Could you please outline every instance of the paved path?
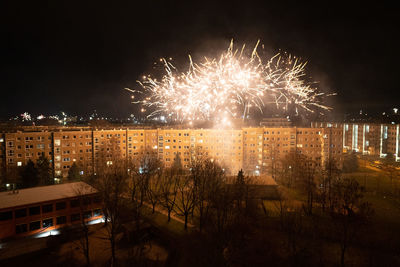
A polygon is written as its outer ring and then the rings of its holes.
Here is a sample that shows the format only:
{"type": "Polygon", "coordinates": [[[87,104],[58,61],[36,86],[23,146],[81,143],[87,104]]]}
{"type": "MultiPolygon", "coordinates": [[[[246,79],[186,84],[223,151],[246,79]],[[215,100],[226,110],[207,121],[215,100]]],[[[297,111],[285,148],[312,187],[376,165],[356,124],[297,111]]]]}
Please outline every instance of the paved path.
{"type": "MultiPolygon", "coordinates": [[[[163,209],[158,206],[156,206],[155,209],[155,211],[166,216],[168,216],[168,212],[164,209],[163,209]]],[[[178,217],[171,212],[171,219],[175,219],[174,220],[183,224],[184,224],[184,220],[178,217]]],[[[142,203],[151,209],[152,209],[152,205],[148,203],[144,202],[142,203]]],[[[191,228],[195,227],[196,226],[188,222],[187,225],[187,226],[191,228]]]]}

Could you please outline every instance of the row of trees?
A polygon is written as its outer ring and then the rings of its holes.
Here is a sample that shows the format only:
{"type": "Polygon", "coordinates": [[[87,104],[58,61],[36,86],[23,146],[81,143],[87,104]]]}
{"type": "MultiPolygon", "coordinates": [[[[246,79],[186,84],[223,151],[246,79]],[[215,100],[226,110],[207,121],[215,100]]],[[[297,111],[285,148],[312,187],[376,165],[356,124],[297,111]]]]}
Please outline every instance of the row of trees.
{"type": "Polygon", "coordinates": [[[292,188],[304,194],[305,200],[303,207],[307,215],[312,215],[314,206],[318,205],[323,211],[327,210],[332,211],[335,205],[335,200],[333,196],[334,190],[343,179],[342,178],[343,168],[339,168],[339,163],[332,159],[327,160],[323,166],[321,166],[305,155],[301,154],[291,153],[283,158],[280,163],[280,168],[277,169],[276,181],[288,188],[292,188]]]}
{"type": "MultiPolygon", "coordinates": [[[[328,160],[322,168],[317,164],[306,156],[299,154],[290,154],[282,160],[281,168],[278,172],[277,181],[287,188],[300,192],[304,198],[301,207],[290,205],[288,203],[289,197],[281,194],[279,207],[282,227],[289,235],[289,239],[288,243],[292,244],[291,248],[294,254],[296,251],[294,243],[296,243],[296,235],[301,227],[301,214],[311,217],[315,217],[313,213],[317,212],[316,216],[322,216],[329,219],[330,225],[330,231],[334,232],[340,247],[340,263],[343,267],[345,263],[345,254],[349,246],[354,240],[362,226],[368,223],[373,213],[370,203],[363,200],[365,189],[354,178],[342,178],[342,171],[335,160],[328,160]],[[286,212],[289,210],[293,212],[286,212]]],[[[348,166],[345,168],[355,168],[355,166],[350,166],[355,159],[348,159],[348,166]]]]}
{"type": "Polygon", "coordinates": [[[2,180],[2,184],[15,184],[19,188],[26,188],[38,186],[43,185],[50,185],[54,183],[53,175],[51,165],[49,160],[45,155],[41,155],[34,164],[33,160],[28,160],[26,164],[20,167],[8,168],[2,180]]]}
{"type": "MultiPolygon", "coordinates": [[[[172,214],[183,217],[184,223],[184,230],[188,228],[190,218],[200,232],[212,232],[221,237],[220,241],[229,239],[229,231],[235,224],[243,222],[250,214],[251,204],[249,190],[249,180],[240,171],[238,176],[233,178],[226,176],[224,169],[211,159],[206,157],[200,153],[196,153],[190,164],[190,171],[184,171],[178,153],[171,168],[164,168],[156,153],[152,151],[144,151],[141,157],[136,160],[130,160],[121,157],[119,146],[111,140],[97,157],[95,174],[87,178],[87,182],[96,188],[102,197],[105,220],[105,225],[110,243],[111,257],[111,264],[114,265],[116,261],[116,237],[125,219],[135,222],[139,231],[142,218],[143,205],[150,206],[153,213],[158,209],[166,210],[168,223],[171,219],[172,214]],[[126,218],[128,207],[130,215],[126,218]]],[[[84,227],[82,233],[87,233],[84,227]]],[[[88,244],[82,247],[89,248],[88,244]]]]}
{"type": "MultiPolygon", "coordinates": [[[[29,159],[25,165],[19,166],[8,166],[7,171],[0,176],[0,185],[7,184],[14,184],[18,188],[26,188],[38,186],[49,185],[54,184],[54,175],[52,165],[49,159],[46,156],[42,155],[37,159],[36,163],[29,159]]],[[[83,179],[81,172],[83,168],[74,162],[68,171],[67,179],[70,181],[77,181],[83,179]]]]}
{"type": "MultiPolygon", "coordinates": [[[[97,158],[95,174],[87,181],[100,191],[103,201],[103,209],[106,220],[105,226],[107,230],[111,251],[111,264],[116,265],[116,237],[127,213],[125,208],[130,206],[128,220],[135,222],[139,231],[142,215],[143,205],[150,206],[153,213],[158,209],[166,210],[168,222],[173,214],[183,217],[184,226],[187,230],[190,219],[200,235],[212,241],[214,252],[224,262],[238,260],[236,255],[241,255],[242,246],[252,246],[265,240],[258,239],[266,234],[272,219],[268,219],[270,212],[260,197],[256,197],[257,191],[250,177],[246,177],[241,170],[236,177],[227,176],[223,168],[214,161],[199,153],[193,153],[189,171],[184,171],[178,153],[171,168],[164,168],[155,152],[145,150],[138,160],[129,160],[121,158],[118,146],[111,142],[97,158]]],[[[363,200],[363,188],[354,179],[343,179],[335,161],[328,161],[324,169],[318,169],[317,165],[303,155],[291,154],[282,161],[282,165],[276,176],[278,182],[288,189],[294,188],[303,193],[304,197],[301,206],[295,205],[293,200],[286,194],[280,193],[278,204],[280,223],[280,230],[286,237],[287,250],[293,259],[297,259],[301,250],[299,244],[312,230],[306,231],[306,221],[317,221],[329,224],[329,233],[334,233],[329,237],[340,245],[340,264],[344,265],[346,252],[356,237],[361,226],[367,223],[372,211],[370,205],[363,200]],[[323,219],[318,219],[320,215],[323,219]]],[[[327,235],[324,231],[321,235],[327,235]]]]}

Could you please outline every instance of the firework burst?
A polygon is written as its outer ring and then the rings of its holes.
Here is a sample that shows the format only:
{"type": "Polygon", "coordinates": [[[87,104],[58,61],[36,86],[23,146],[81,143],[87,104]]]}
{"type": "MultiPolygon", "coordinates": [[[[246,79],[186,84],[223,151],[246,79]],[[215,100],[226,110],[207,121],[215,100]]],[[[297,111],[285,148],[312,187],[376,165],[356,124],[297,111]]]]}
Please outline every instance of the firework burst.
{"type": "Polygon", "coordinates": [[[141,86],[141,90],[126,89],[132,92],[133,103],[142,105],[142,112],[149,110],[148,117],[163,115],[178,121],[210,120],[219,121],[224,121],[231,118],[247,118],[251,111],[256,110],[262,113],[266,105],[275,105],[277,109],[287,110],[292,106],[298,113],[301,109],[311,113],[317,110],[329,110],[330,108],[322,104],[321,100],[325,95],[317,90],[314,83],[306,81],[305,63],[300,62],[297,58],[286,54],[278,54],[273,57],[263,61],[257,52],[259,41],[250,54],[245,54],[245,45],[240,49],[234,49],[233,40],[228,49],[218,58],[205,58],[201,63],[195,63],[189,55],[190,62],[189,69],[185,72],[180,72],[167,59],[161,59],[164,66],[165,73],[160,81],[150,76],[145,76],[142,81],[138,81],[141,86]]]}

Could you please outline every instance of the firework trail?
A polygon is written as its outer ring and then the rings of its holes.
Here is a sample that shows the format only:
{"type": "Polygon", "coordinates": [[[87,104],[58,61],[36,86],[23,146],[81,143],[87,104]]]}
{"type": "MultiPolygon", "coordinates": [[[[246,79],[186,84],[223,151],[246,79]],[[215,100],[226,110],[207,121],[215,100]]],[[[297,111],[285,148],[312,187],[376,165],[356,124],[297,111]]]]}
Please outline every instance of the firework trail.
{"type": "Polygon", "coordinates": [[[179,72],[167,59],[161,59],[164,66],[165,73],[160,81],[150,76],[145,76],[142,81],[137,81],[141,86],[141,90],[126,89],[132,92],[133,103],[142,105],[142,113],[151,110],[147,117],[163,115],[173,120],[181,121],[208,120],[221,121],[233,118],[241,118],[246,119],[251,111],[256,110],[262,113],[265,105],[275,105],[277,109],[286,111],[293,106],[297,112],[304,110],[308,112],[315,112],[315,110],[327,110],[331,109],[321,102],[323,97],[328,95],[318,91],[314,83],[306,81],[305,63],[300,62],[297,58],[286,54],[278,54],[264,61],[257,52],[259,40],[249,55],[244,54],[245,46],[235,50],[232,41],[228,49],[218,58],[206,58],[200,63],[194,63],[189,55],[190,64],[187,72],[179,72]]]}

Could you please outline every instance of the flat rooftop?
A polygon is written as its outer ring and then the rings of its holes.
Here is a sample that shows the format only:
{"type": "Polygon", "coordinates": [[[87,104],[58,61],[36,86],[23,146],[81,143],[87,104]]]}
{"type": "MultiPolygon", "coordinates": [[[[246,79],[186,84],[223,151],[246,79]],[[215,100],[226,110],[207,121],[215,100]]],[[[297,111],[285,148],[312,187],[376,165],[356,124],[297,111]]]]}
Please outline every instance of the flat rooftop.
{"type": "Polygon", "coordinates": [[[73,182],[75,183],[70,183],[37,187],[30,188],[17,190],[13,193],[13,191],[0,192],[0,209],[10,208],[44,202],[73,197],[81,195],[96,193],[98,191],[91,186],[83,182],[73,182]]]}

